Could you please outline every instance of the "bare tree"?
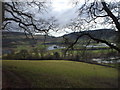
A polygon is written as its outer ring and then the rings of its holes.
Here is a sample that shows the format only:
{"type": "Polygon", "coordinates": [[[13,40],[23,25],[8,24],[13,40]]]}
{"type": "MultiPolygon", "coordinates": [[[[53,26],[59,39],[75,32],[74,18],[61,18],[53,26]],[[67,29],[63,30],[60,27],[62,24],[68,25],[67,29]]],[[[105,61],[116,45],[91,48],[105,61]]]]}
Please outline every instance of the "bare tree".
{"type": "Polygon", "coordinates": [[[50,7],[49,2],[48,2],[45,0],[44,1],[44,2],[33,0],[32,2],[3,2],[2,7],[3,5],[3,29],[7,29],[8,30],[12,28],[13,29],[22,30],[26,33],[28,33],[32,36],[33,33],[46,33],[50,30],[52,30],[56,27],[55,24],[56,20],[52,16],[51,18],[47,20],[42,18],[41,17],[36,17],[36,14],[39,14],[39,16],[44,12],[47,12],[47,8],[50,7]]]}
{"type": "MultiPolygon", "coordinates": [[[[72,25],[67,26],[75,30],[89,30],[94,27],[98,24],[105,25],[103,26],[111,25],[111,29],[112,28],[116,29],[117,34],[116,39],[119,39],[120,37],[120,21],[119,23],[120,17],[118,17],[119,11],[120,9],[118,7],[118,3],[120,3],[120,2],[105,2],[104,0],[98,1],[99,0],[94,0],[92,3],[91,0],[85,0],[85,3],[81,6],[80,7],[78,11],[79,13],[77,20],[73,20],[71,24],[72,25]]],[[[80,37],[86,36],[95,41],[98,43],[100,42],[103,43],[107,44],[109,47],[116,50],[120,53],[120,47],[117,45],[115,45],[106,40],[103,40],[99,38],[97,38],[92,35],[88,33],[81,33],[81,34],[77,36],[76,40],[67,48],[69,48],[73,47],[78,41],[80,37]]],[[[78,5],[79,5],[79,1],[77,0],[75,4],[78,5]]],[[[119,41],[116,42],[119,44],[119,41]]]]}
{"type": "MultiPolygon", "coordinates": [[[[42,10],[46,8],[47,6],[46,2],[42,2],[34,1],[34,0],[31,2],[8,2],[10,3],[6,2],[3,3],[3,7],[5,14],[3,14],[3,19],[4,29],[7,28],[13,27],[11,26],[21,28],[26,33],[28,33],[32,35],[33,32],[37,32],[46,33],[51,30],[52,30],[58,26],[54,23],[57,21],[53,17],[48,20],[47,20],[40,18],[35,18],[36,13],[42,13],[42,10]],[[30,11],[33,7],[36,9],[31,11],[35,11],[34,13],[30,11]]],[[[78,11],[79,13],[78,19],[77,17],[77,22],[75,21],[73,21],[71,26],[69,25],[70,28],[72,25],[72,27],[77,30],[89,30],[90,27],[94,27],[95,25],[96,24],[100,22],[97,20],[102,20],[100,19],[104,18],[100,24],[103,25],[109,24],[108,25],[112,24],[113,27],[114,25],[118,33],[119,33],[120,33],[120,25],[119,20],[120,18],[116,16],[116,13],[118,13],[118,9],[117,4],[119,2],[112,2],[107,3],[103,0],[100,1],[94,0],[92,3],[91,0],[86,0],[84,4],[81,6],[80,7],[78,11]],[[89,27],[86,27],[87,26],[89,27]]],[[[76,40],[72,43],[73,44],[69,46],[72,47],[73,47],[74,44],[76,44],[80,37],[85,36],[87,36],[97,42],[99,42],[107,44],[109,47],[114,49],[120,52],[120,48],[119,47],[112,44],[105,40],[102,40],[94,37],[88,33],[84,33],[80,35],[76,38],[76,40]]],[[[79,3],[76,4],[79,5],[79,3]]],[[[119,36],[120,35],[120,34],[117,35],[119,36]]]]}

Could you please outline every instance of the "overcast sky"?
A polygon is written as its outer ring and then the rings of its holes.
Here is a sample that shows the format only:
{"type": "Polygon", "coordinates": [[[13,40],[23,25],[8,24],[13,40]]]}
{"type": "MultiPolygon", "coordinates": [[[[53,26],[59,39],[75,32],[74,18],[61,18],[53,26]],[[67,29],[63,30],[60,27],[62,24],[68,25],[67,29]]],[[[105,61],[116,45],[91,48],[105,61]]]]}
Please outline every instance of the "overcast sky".
{"type": "MultiPolygon", "coordinates": [[[[59,21],[56,21],[60,24],[59,25],[61,28],[65,26],[65,25],[70,23],[70,20],[76,18],[78,15],[78,13],[76,12],[78,8],[79,7],[75,7],[72,2],[74,0],[51,0],[52,4],[51,2],[51,6],[48,10],[48,12],[46,12],[43,14],[42,15],[43,18],[48,18],[52,16],[53,16],[59,21]],[[50,13],[49,11],[50,9],[50,13]]],[[[73,32],[72,30],[65,28],[63,29],[62,29],[57,32],[50,31],[50,34],[54,36],[61,36],[65,34],[73,32]]],[[[82,2],[85,0],[81,0],[82,2]]]]}
{"type": "MultiPolygon", "coordinates": [[[[81,5],[82,4],[83,4],[85,0],[79,0],[80,2],[80,4],[76,6],[75,7],[73,3],[71,3],[75,0],[51,0],[51,6],[49,7],[47,13],[45,10],[40,16],[39,12],[38,14],[35,12],[33,11],[35,11],[35,8],[30,9],[29,13],[30,12],[33,12],[35,13],[36,17],[37,18],[41,17],[47,19],[53,16],[58,20],[57,22],[59,23],[60,27],[63,27],[67,24],[69,24],[71,19],[75,19],[78,15],[78,13],[76,12],[81,5]]],[[[65,28],[63,29],[62,29],[57,32],[50,31],[49,33],[54,36],[61,36],[67,33],[71,33],[72,31],[72,30],[65,28]]],[[[98,25],[98,28],[105,28],[100,26],[102,25],[98,25]]],[[[105,1],[109,2],[107,1],[113,1],[111,0],[105,0],[105,1]]],[[[102,19],[98,19],[98,21],[102,21],[102,19]]]]}
{"type": "MultiPolygon", "coordinates": [[[[75,0],[50,0],[52,1],[50,9],[50,12],[47,12],[43,14],[43,18],[44,17],[56,16],[54,17],[58,20],[58,24],[59,23],[61,27],[64,27],[65,25],[70,23],[70,20],[75,18],[78,17],[78,13],[76,11],[78,10],[79,6],[81,6],[84,2],[86,0],[79,0],[80,2],[80,4],[76,6],[74,6],[72,2],[75,0]]],[[[71,33],[72,31],[72,30],[65,28],[63,29],[62,29],[57,32],[52,32],[51,30],[50,34],[54,36],[61,36],[67,33],[71,33]]],[[[98,27],[96,29],[106,28],[101,26],[102,25],[95,25],[98,27]]],[[[113,1],[111,0],[105,0],[105,1],[109,2],[107,1],[113,1]]],[[[102,21],[102,19],[98,19],[98,21],[102,21]]],[[[106,27],[109,28],[109,26],[106,27]]],[[[92,1],[94,0],[90,0],[92,1]]]]}

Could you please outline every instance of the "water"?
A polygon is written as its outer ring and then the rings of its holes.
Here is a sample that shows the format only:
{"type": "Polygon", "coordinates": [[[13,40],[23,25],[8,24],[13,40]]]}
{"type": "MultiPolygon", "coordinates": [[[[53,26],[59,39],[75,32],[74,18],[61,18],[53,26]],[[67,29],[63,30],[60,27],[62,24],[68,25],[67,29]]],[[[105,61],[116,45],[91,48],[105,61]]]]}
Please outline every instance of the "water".
{"type": "Polygon", "coordinates": [[[50,46],[46,49],[49,50],[61,49],[65,48],[66,47],[62,47],[57,45],[54,45],[50,46]]]}
{"type": "MultiPolygon", "coordinates": [[[[98,63],[107,63],[105,64],[110,63],[120,63],[120,58],[119,57],[111,57],[106,60],[103,58],[93,58],[92,61],[96,61],[98,63]],[[118,60],[114,60],[117,58],[119,58],[118,60]],[[108,59],[109,59],[109,60],[108,61],[108,59]]],[[[61,46],[56,45],[52,45],[48,47],[47,50],[51,50],[60,49],[66,48],[61,46]]],[[[101,47],[106,46],[107,48],[107,45],[103,44],[101,45],[95,45],[97,46],[93,45],[89,45],[86,47],[101,47]]]]}
{"type": "Polygon", "coordinates": [[[95,48],[100,47],[109,47],[109,46],[103,43],[95,45],[86,45],[88,46],[84,45],[82,45],[90,48],[93,47],[97,47],[95,48]]]}
{"type": "Polygon", "coordinates": [[[116,58],[113,57],[112,58],[111,57],[109,61],[107,60],[102,59],[98,58],[91,59],[93,60],[91,61],[96,61],[98,63],[107,63],[105,64],[110,63],[120,63],[120,59],[116,60],[112,60],[116,58]]]}

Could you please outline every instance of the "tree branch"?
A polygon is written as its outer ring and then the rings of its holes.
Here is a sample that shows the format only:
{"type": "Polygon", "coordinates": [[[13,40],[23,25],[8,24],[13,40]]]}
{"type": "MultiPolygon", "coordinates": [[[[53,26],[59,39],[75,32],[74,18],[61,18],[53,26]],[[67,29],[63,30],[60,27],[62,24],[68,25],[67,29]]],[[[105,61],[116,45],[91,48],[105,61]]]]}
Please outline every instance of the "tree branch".
{"type": "Polygon", "coordinates": [[[119,33],[120,31],[120,24],[116,16],[113,15],[113,14],[108,7],[107,7],[105,2],[101,2],[103,6],[104,9],[110,17],[111,17],[115,24],[117,29],[118,29],[119,33]]]}
{"type": "Polygon", "coordinates": [[[66,51],[70,50],[68,49],[72,47],[78,42],[79,38],[80,38],[84,36],[87,36],[91,39],[97,42],[105,43],[107,45],[112,49],[114,49],[120,53],[120,48],[119,48],[116,46],[108,42],[109,41],[99,39],[92,36],[88,33],[83,33],[79,35],[76,39],[66,50],[66,51]]]}

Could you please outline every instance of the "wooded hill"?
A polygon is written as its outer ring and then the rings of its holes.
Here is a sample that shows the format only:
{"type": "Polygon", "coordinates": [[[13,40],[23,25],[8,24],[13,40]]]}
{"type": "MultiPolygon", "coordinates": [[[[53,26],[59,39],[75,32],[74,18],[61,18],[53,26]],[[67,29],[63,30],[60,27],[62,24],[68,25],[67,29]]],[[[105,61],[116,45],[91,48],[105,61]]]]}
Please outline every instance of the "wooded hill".
{"type": "MultiPolygon", "coordinates": [[[[28,37],[26,37],[25,33],[21,32],[13,32],[3,31],[2,34],[2,42],[3,48],[6,47],[13,47],[13,48],[17,45],[25,44],[25,45],[29,44],[27,45],[36,45],[34,44],[39,43],[54,44],[63,44],[63,37],[67,38],[69,40],[75,40],[80,34],[84,33],[88,33],[97,38],[101,39],[108,40],[114,43],[115,39],[115,37],[117,34],[117,32],[115,30],[111,29],[99,29],[97,30],[92,30],[79,32],[75,32],[61,36],[61,37],[48,36],[47,34],[47,36],[43,35],[33,35],[34,39],[29,35],[27,35],[28,37]],[[31,38],[28,38],[29,36],[31,38]]],[[[86,40],[89,38],[86,36],[84,36],[79,39],[81,40],[86,40]]]]}

